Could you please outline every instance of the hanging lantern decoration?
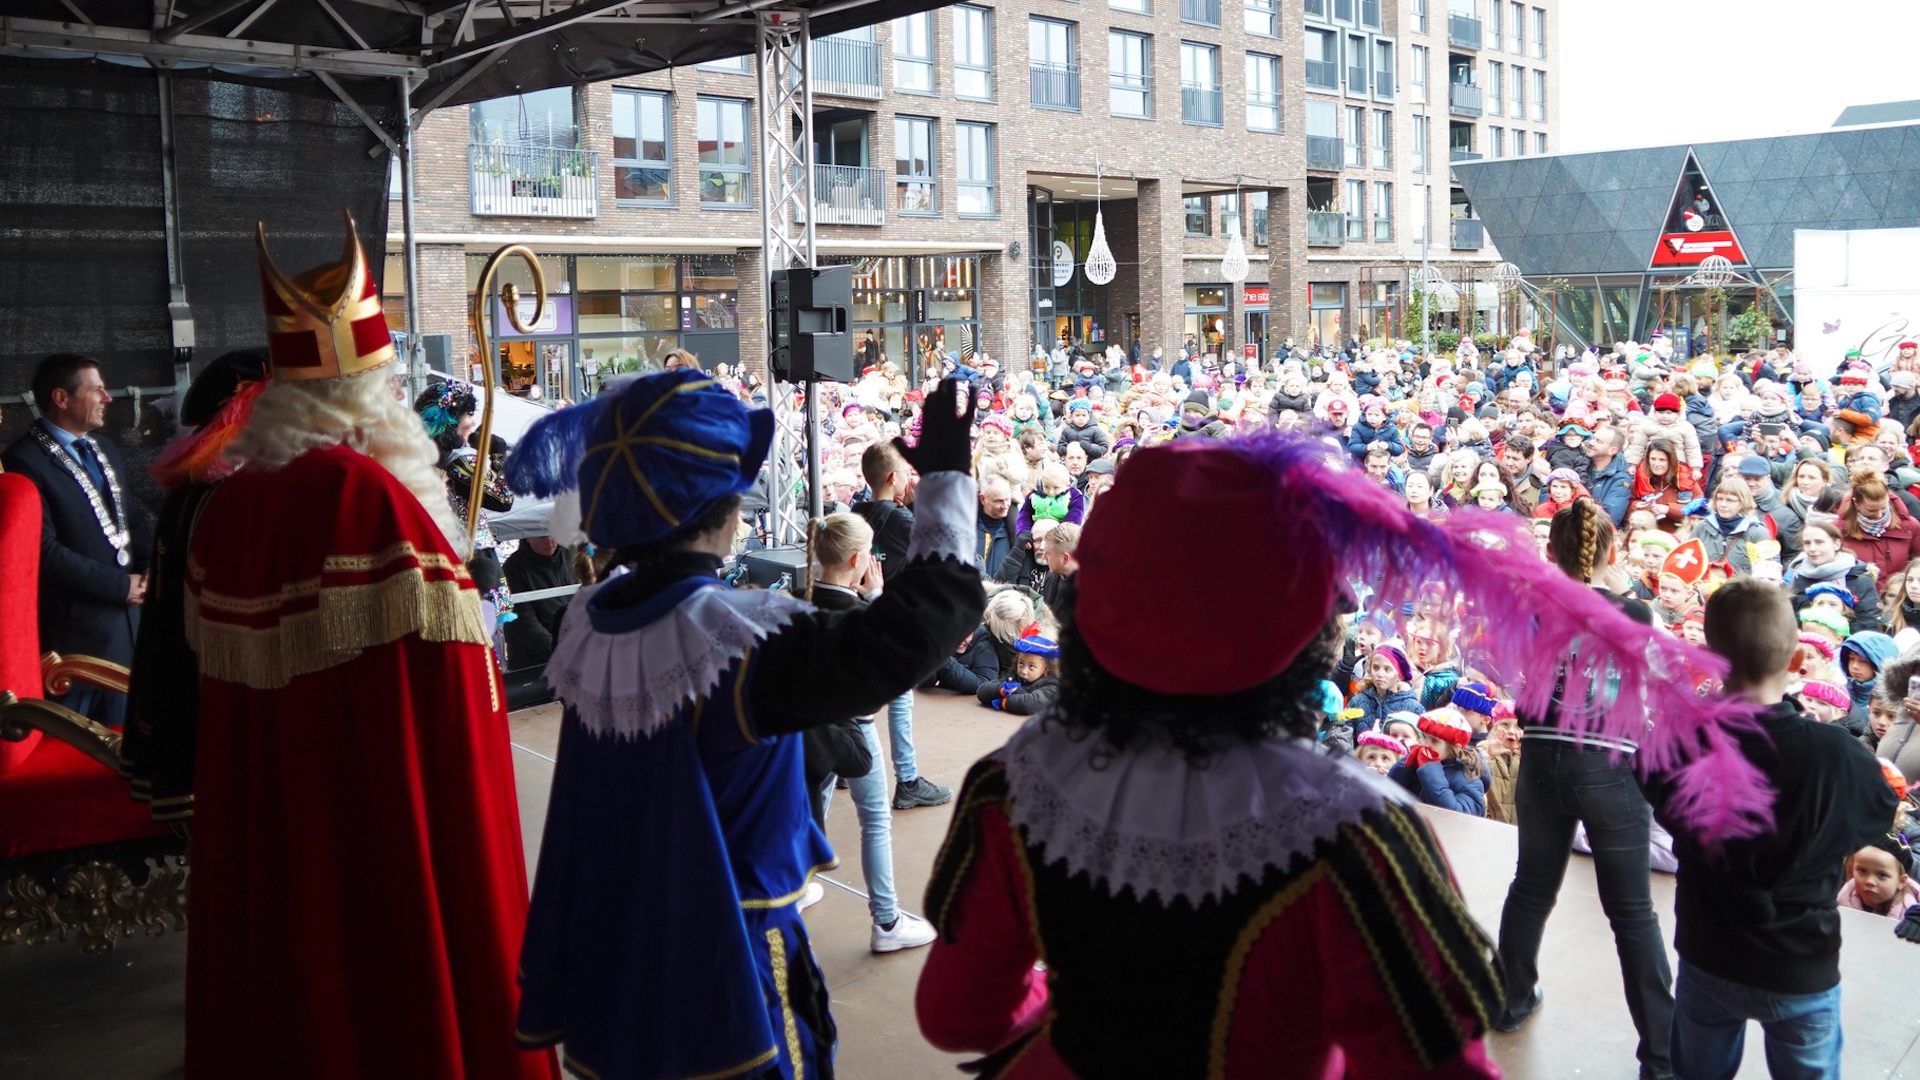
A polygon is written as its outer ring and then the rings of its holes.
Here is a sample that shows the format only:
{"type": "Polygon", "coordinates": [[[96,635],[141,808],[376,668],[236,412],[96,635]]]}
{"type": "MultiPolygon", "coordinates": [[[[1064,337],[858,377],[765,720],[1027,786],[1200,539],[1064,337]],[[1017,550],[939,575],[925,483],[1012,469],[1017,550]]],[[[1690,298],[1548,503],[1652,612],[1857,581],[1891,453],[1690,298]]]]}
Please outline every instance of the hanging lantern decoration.
{"type": "Polygon", "coordinates": [[[1101,183],[1101,170],[1096,165],[1096,218],[1093,238],[1083,268],[1087,280],[1094,285],[1106,285],[1113,280],[1117,272],[1117,265],[1105,235],[1102,206],[1103,200],[1103,187],[1101,183]]]}
{"type": "MultiPolygon", "coordinates": [[[[1240,214],[1237,210],[1230,227],[1227,247],[1221,261],[1221,273],[1223,280],[1231,284],[1240,284],[1247,280],[1250,272],[1250,263],[1240,233],[1240,214]]],[[[1240,207],[1239,192],[1236,187],[1236,208],[1240,207]]]]}

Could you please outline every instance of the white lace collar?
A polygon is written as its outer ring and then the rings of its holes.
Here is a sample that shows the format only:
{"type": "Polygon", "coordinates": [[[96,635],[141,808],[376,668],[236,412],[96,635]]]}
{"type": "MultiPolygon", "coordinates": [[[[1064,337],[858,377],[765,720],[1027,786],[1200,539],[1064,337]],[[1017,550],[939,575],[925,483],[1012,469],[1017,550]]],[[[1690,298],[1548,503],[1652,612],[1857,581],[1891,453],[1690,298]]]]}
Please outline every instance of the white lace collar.
{"type": "Polygon", "coordinates": [[[604,584],[581,589],[571,604],[545,674],[560,699],[573,708],[587,730],[596,735],[632,738],[650,734],[666,724],[682,705],[705,696],[716,685],[722,672],[760,641],[812,606],[781,591],[732,589],[715,580],[645,626],[618,634],[595,631],[587,605],[604,584]]]}
{"type": "Polygon", "coordinates": [[[1115,894],[1128,887],[1141,899],[1156,894],[1164,904],[1182,898],[1196,905],[1226,895],[1274,867],[1285,867],[1346,824],[1390,801],[1411,802],[1406,792],[1350,759],[1326,757],[1301,740],[1248,744],[1213,758],[1204,770],[1190,766],[1181,751],[1163,747],[1108,756],[1097,736],[1074,740],[1057,723],[1045,726],[1038,717],[1021,728],[1001,750],[1009,786],[1012,819],[1047,864],[1059,863],[1115,894]]]}

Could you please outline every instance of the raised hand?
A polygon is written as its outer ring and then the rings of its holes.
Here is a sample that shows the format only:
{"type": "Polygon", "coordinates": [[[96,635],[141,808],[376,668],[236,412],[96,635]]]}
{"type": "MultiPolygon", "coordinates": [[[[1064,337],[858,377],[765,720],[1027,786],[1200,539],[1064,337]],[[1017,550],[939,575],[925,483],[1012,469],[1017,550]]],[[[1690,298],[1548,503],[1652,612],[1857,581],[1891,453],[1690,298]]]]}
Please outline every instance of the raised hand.
{"type": "Polygon", "coordinates": [[[962,390],[963,382],[955,379],[942,379],[937,387],[927,395],[921,417],[921,429],[917,444],[909,445],[904,439],[896,438],[894,444],[906,461],[922,475],[944,471],[967,472],[971,466],[971,433],[976,403],[972,392],[962,390]]]}

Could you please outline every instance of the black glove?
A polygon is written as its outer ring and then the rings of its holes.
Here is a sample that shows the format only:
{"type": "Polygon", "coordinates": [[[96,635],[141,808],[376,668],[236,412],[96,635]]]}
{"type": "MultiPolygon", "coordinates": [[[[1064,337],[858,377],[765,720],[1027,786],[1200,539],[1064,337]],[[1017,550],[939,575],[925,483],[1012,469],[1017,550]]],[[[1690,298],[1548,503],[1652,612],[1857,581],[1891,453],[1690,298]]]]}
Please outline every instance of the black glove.
{"type": "Polygon", "coordinates": [[[1908,906],[1901,921],[1896,925],[1895,932],[1897,937],[1910,942],[1920,942],[1920,904],[1908,906]]]}
{"type": "Polygon", "coordinates": [[[894,445],[909,464],[922,475],[945,471],[968,472],[971,467],[971,431],[976,402],[971,392],[962,389],[964,384],[959,380],[946,377],[926,398],[921,415],[921,430],[916,444],[910,446],[903,438],[895,438],[894,445]]]}

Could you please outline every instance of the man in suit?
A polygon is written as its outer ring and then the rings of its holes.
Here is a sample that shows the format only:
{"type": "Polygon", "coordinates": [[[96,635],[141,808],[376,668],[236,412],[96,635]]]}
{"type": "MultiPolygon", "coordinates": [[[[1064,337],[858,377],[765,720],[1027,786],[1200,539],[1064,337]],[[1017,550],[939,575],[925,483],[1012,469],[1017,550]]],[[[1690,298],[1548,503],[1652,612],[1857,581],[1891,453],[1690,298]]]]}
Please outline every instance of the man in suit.
{"type": "MultiPolygon", "coordinates": [[[[52,354],[37,365],[31,390],[42,417],[0,456],[6,469],[28,477],[39,490],[43,505],[38,612],[41,648],[129,664],[146,586],[145,574],[151,542],[150,520],[128,491],[126,465],[114,445],[90,436],[104,425],[109,396],[96,359],[74,354],[52,354]]],[[[109,726],[119,726],[124,716],[125,695],[88,686],[65,696],[63,703],[109,726]]]]}

